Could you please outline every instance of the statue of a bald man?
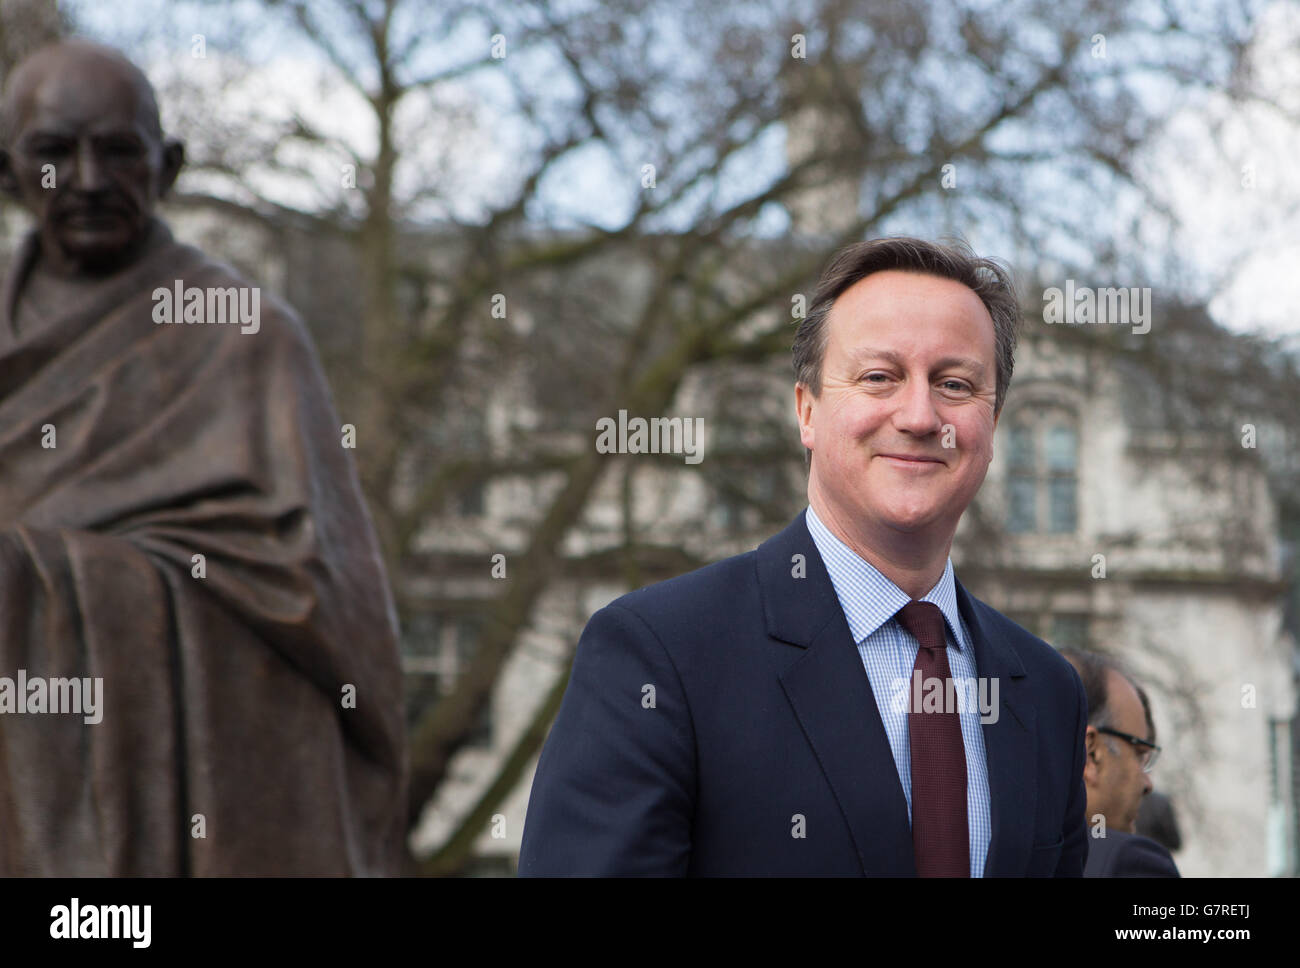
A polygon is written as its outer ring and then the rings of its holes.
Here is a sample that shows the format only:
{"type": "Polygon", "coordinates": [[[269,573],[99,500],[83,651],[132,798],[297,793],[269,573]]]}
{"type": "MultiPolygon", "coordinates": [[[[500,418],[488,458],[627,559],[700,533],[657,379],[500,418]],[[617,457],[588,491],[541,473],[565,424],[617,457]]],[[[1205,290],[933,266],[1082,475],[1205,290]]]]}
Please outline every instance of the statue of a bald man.
{"type": "Polygon", "coordinates": [[[76,40],[41,49],[9,77],[3,107],[0,188],[30,211],[37,224],[9,271],[0,312],[0,874],[81,875],[176,874],[385,874],[399,871],[404,835],[406,759],[395,615],[372,527],[315,352],[299,318],[225,267],[174,240],[152,211],[183,165],[182,147],[162,136],[154,94],[144,75],[116,51],[76,40]]]}

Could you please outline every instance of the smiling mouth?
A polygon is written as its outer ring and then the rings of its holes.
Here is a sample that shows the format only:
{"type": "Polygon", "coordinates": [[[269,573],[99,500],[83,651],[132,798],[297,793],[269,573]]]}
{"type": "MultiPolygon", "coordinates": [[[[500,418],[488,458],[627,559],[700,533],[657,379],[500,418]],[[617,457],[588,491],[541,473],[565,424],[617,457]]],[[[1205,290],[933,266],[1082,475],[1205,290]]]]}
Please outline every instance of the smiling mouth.
{"type": "Polygon", "coordinates": [[[922,457],[914,457],[899,455],[882,454],[877,456],[888,460],[900,466],[916,467],[935,466],[944,464],[943,462],[934,458],[922,457]]]}

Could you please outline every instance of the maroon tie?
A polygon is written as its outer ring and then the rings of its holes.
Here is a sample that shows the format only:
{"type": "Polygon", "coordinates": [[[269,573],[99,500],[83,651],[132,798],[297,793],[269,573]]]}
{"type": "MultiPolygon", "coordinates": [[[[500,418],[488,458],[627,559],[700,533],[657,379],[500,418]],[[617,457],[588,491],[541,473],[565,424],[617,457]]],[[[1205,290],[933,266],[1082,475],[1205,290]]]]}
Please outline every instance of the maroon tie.
{"type": "Polygon", "coordinates": [[[959,716],[956,707],[949,708],[948,699],[956,694],[946,685],[951,675],[946,653],[945,625],[942,611],[934,603],[911,601],[896,615],[904,628],[916,638],[920,644],[908,693],[913,849],[918,877],[968,877],[970,873],[966,764],[959,716]],[[926,688],[931,679],[943,683],[941,711],[924,712],[925,705],[913,709],[917,692],[914,684],[918,672],[921,677],[921,697],[929,695],[926,688]]]}

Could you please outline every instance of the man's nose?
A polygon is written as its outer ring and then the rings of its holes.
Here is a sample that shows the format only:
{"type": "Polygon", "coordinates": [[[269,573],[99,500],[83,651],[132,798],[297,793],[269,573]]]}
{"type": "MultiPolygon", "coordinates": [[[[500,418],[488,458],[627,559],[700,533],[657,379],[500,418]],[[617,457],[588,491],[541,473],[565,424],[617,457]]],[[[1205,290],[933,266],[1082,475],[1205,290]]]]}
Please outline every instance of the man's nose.
{"type": "Polygon", "coordinates": [[[1153,781],[1151,775],[1148,773],[1142,772],[1143,792],[1144,796],[1152,792],[1153,788],[1153,781]]]}
{"type": "Polygon", "coordinates": [[[931,388],[927,381],[910,379],[905,382],[896,398],[897,406],[894,417],[895,425],[899,430],[920,436],[936,433],[942,426],[942,422],[934,404],[931,388]]]}
{"type": "Polygon", "coordinates": [[[103,169],[92,144],[82,143],[77,147],[74,178],[74,187],[85,192],[93,192],[102,189],[104,185],[103,169]]]}

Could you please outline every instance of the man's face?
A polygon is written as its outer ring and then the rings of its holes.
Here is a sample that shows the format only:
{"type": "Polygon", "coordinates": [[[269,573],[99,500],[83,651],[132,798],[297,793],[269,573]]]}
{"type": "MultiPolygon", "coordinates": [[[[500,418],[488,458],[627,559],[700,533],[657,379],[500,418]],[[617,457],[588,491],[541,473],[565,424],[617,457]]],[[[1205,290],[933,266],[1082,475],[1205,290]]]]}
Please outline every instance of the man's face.
{"type": "Polygon", "coordinates": [[[129,260],[146,233],[156,201],[173,182],[180,165],[179,144],[162,145],[150,122],[150,104],[133,78],[114,64],[93,58],[79,60],[68,53],[41,64],[36,78],[20,93],[12,107],[13,127],[4,186],[30,210],[38,221],[43,255],[54,270],[67,274],[108,271],[129,260]]]}
{"type": "MultiPolygon", "coordinates": [[[[1087,759],[1085,766],[1089,823],[1096,814],[1105,815],[1107,828],[1129,833],[1135,832],[1138,812],[1142,797],[1152,790],[1151,776],[1142,770],[1140,751],[1130,742],[1098,732],[1090,725],[1086,732],[1087,759]]],[[[1118,731],[1150,740],[1146,719],[1137,691],[1131,683],[1112,670],[1108,675],[1108,706],[1112,713],[1112,727],[1118,731]]]]}
{"type": "Polygon", "coordinates": [[[815,397],[802,383],[795,389],[802,443],[812,452],[809,498],[837,522],[840,530],[871,546],[886,546],[903,534],[950,543],[960,517],[983,482],[992,454],[996,384],[995,341],[992,319],[976,293],[954,280],[912,272],[882,271],[858,281],[838,297],[828,314],[821,393],[815,397]]]}

